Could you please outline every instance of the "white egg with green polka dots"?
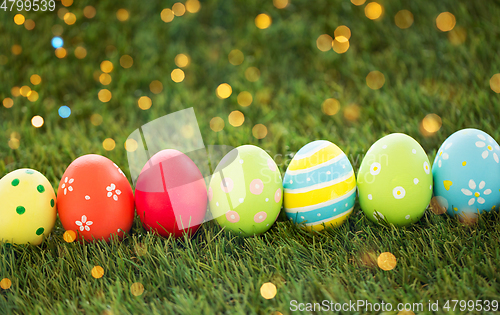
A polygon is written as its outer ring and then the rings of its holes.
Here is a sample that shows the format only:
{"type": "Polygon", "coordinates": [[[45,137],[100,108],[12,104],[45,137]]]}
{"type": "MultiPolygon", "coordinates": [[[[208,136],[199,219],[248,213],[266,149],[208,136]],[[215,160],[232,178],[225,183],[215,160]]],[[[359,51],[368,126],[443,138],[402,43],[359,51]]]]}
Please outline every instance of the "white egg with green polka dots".
{"type": "Polygon", "coordinates": [[[54,226],[56,218],[56,198],[55,193],[49,181],[40,172],[30,169],[18,169],[4,176],[0,181],[0,217],[0,240],[8,243],[37,245],[41,243],[44,237],[48,235],[54,226]]]}

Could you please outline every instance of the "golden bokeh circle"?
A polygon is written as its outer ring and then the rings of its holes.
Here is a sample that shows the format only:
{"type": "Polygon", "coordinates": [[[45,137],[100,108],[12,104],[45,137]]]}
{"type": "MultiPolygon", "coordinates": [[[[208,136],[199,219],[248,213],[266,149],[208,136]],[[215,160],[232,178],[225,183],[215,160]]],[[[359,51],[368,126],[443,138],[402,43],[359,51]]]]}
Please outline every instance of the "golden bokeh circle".
{"type": "Polygon", "coordinates": [[[90,118],[91,122],[94,126],[98,126],[102,124],[103,120],[103,117],[99,114],[96,113],[92,114],[90,118]]]}
{"type": "Polygon", "coordinates": [[[44,122],[44,121],[43,117],[37,115],[33,117],[32,116],[31,123],[35,128],[39,128],[43,126],[44,122]]]}
{"type": "Polygon", "coordinates": [[[237,110],[235,111],[233,111],[229,114],[228,119],[229,123],[234,127],[238,127],[242,125],[244,122],[245,118],[243,113],[237,110]]]}
{"type": "Polygon", "coordinates": [[[60,48],[55,49],[55,54],[57,58],[62,59],[66,57],[67,53],[66,49],[62,47],[58,47],[60,48]]]}
{"type": "Polygon", "coordinates": [[[152,100],[147,96],[141,96],[138,101],[138,105],[140,109],[145,110],[149,109],[152,105],[152,100]]]}
{"type": "Polygon", "coordinates": [[[359,119],[361,110],[358,104],[349,104],[349,105],[345,107],[343,112],[345,119],[352,122],[356,121],[359,119]]]}
{"type": "Polygon", "coordinates": [[[276,287],[273,283],[269,282],[268,282],[266,283],[265,283],[261,286],[260,291],[261,296],[266,299],[272,299],[276,296],[277,292],[277,288],[276,287]]]}
{"type": "Polygon", "coordinates": [[[276,8],[281,9],[283,9],[287,7],[289,3],[289,1],[287,0],[273,0],[273,4],[276,8]]]}
{"type": "Polygon", "coordinates": [[[151,82],[149,86],[151,92],[155,94],[160,94],[163,90],[163,85],[159,80],[155,80],[151,82]]]}
{"type": "Polygon", "coordinates": [[[232,89],[230,85],[226,83],[222,83],[217,87],[216,92],[217,97],[221,99],[225,99],[229,97],[232,93],[232,89]]]}
{"type": "Polygon", "coordinates": [[[124,68],[130,68],[133,64],[133,58],[131,56],[127,55],[122,55],[120,59],[120,65],[124,68]]]}
{"type": "Polygon", "coordinates": [[[105,60],[101,62],[100,67],[101,71],[105,73],[109,73],[112,72],[113,68],[113,66],[112,62],[108,60],[105,60]]]}
{"type": "Polygon", "coordinates": [[[77,48],[76,46],[74,53],[76,58],[80,59],[84,59],[85,58],[87,54],[87,50],[83,47],[82,46],[78,46],[77,48]]]}
{"type": "Polygon", "coordinates": [[[9,147],[14,150],[19,148],[20,144],[20,140],[15,138],[11,138],[8,142],[9,147]]]}
{"type": "Polygon", "coordinates": [[[20,94],[25,97],[27,97],[29,93],[30,91],[31,93],[31,88],[28,86],[22,86],[20,89],[20,94]]]}
{"type": "Polygon", "coordinates": [[[396,258],[392,253],[388,252],[384,252],[379,255],[379,256],[377,260],[378,267],[386,271],[393,270],[396,266],[397,262],[396,258]]]}
{"type": "Polygon", "coordinates": [[[326,34],[322,34],[317,38],[316,43],[317,48],[322,51],[325,52],[331,49],[332,47],[333,39],[330,35],[326,34]]]}
{"type": "Polygon", "coordinates": [[[366,83],[368,87],[374,90],[376,90],[382,88],[385,83],[385,76],[379,71],[374,70],[376,71],[372,71],[367,75],[366,79],[366,83]]]}
{"type": "Polygon", "coordinates": [[[338,100],[333,98],[327,98],[322,104],[322,112],[327,115],[331,116],[336,114],[339,110],[340,108],[340,104],[338,100]]]}
{"type": "Polygon", "coordinates": [[[10,98],[5,98],[3,101],[3,106],[6,108],[10,108],[14,105],[14,101],[10,98]]]}
{"type": "Polygon", "coordinates": [[[490,88],[496,93],[500,93],[500,73],[496,73],[498,74],[495,74],[491,77],[489,82],[490,84],[490,88]]]}
{"type": "Polygon", "coordinates": [[[199,11],[201,6],[200,2],[197,0],[187,0],[185,4],[186,8],[186,10],[190,13],[195,13],[199,11]]]}
{"type": "Polygon", "coordinates": [[[103,73],[99,76],[99,80],[102,85],[109,85],[111,83],[112,79],[112,77],[107,73],[103,73]]]}
{"type": "Polygon", "coordinates": [[[410,11],[406,10],[401,10],[399,11],[398,11],[394,18],[396,26],[400,28],[401,29],[405,29],[410,28],[414,21],[414,17],[413,15],[410,11]]]}
{"type": "Polygon", "coordinates": [[[64,241],[68,243],[74,242],[76,240],[76,236],[77,236],[75,231],[73,230],[68,230],[64,232],[63,237],[64,241]]]}
{"type": "Polygon", "coordinates": [[[11,280],[7,278],[2,278],[4,279],[0,280],[0,288],[4,289],[5,290],[9,289],[10,288],[12,284],[11,280]]]}
{"type": "Polygon", "coordinates": [[[96,14],[96,9],[92,6],[86,6],[83,11],[84,16],[89,19],[93,18],[96,14]]]}
{"type": "Polygon", "coordinates": [[[365,13],[366,17],[372,20],[375,20],[381,17],[383,12],[383,8],[379,3],[375,2],[371,2],[367,4],[365,8],[365,13]]]}
{"type": "Polygon", "coordinates": [[[66,7],[68,7],[72,5],[73,4],[73,0],[61,0],[61,4],[66,7]]]}
{"type": "Polygon", "coordinates": [[[41,78],[38,74],[34,74],[30,76],[30,81],[33,85],[37,85],[41,83],[42,79],[41,78]]]}
{"type": "Polygon", "coordinates": [[[171,78],[174,82],[178,83],[182,82],[185,78],[185,74],[183,70],[179,69],[174,69],[171,73],[171,78]]]}
{"type": "Polygon", "coordinates": [[[93,277],[97,279],[102,278],[104,275],[104,269],[100,266],[94,266],[91,271],[92,278],[93,277]]]}
{"type": "Polygon", "coordinates": [[[125,149],[129,152],[133,152],[137,150],[138,146],[138,144],[136,140],[132,139],[127,139],[124,144],[125,149]]]}
{"type": "Polygon", "coordinates": [[[129,19],[129,12],[125,9],[121,8],[117,11],[116,15],[117,19],[122,22],[123,22],[129,19]]]}
{"type": "Polygon", "coordinates": [[[332,47],[335,52],[339,54],[341,54],[345,53],[349,49],[350,45],[349,41],[343,36],[339,36],[334,39],[332,43],[332,47]]]}
{"type": "Polygon", "coordinates": [[[448,38],[451,44],[455,45],[456,46],[464,43],[466,39],[467,35],[467,32],[465,28],[459,26],[454,28],[450,31],[448,33],[448,38]]]}
{"type": "Polygon", "coordinates": [[[76,22],[76,18],[75,14],[71,13],[72,12],[67,12],[64,16],[63,18],[64,22],[68,25],[72,25],[76,22]]]}
{"type": "Polygon", "coordinates": [[[272,24],[272,20],[270,16],[268,14],[262,13],[255,18],[255,25],[260,29],[267,29],[272,24]]]}
{"type": "Polygon", "coordinates": [[[186,10],[185,5],[183,3],[179,2],[175,3],[174,4],[172,7],[172,10],[175,16],[181,16],[185,14],[186,10]]]}
{"type": "Polygon", "coordinates": [[[210,126],[211,130],[215,132],[219,132],[219,131],[223,130],[225,124],[223,119],[219,117],[213,117],[210,122],[210,126]]]}
{"type": "Polygon", "coordinates": [[[35,23],[32,19],[27,19],[24,23],[25,28],[28,30],[32,30],[34,29],[36,24],[35,23]]]}
{"type": "Polygon", "coordinates": [[[421,130],[424,135],[425,136],[429,136],[435,134],[441,128],[442,124],[442,122],[441,117],[436,114],[432,113],[433,114],[429,114],[424,117],[421,123],[422,130],[421,130]]]}
{"type": "Polygon", "coordinates": [[[24,15],[20,14],[16,14],[14,17],[14,20],[15,24],[20,25],[24,24],[25,20],[25,19],[24,15]]]}
{"type": "Polygon", "coordinates": [[[239,105],[245,107],[250,106],[253,100],[253,99],[252,95],[248,92],[247,91],[243,91],[239,93],[237,97],[237,101],[239,105]]]}
{"type": "Polygon", "coordinates": [[[30,102],[34,102],[38,100],[39,98],[39,94],[35,91],[33,90],[29,92],[27,97],[30,102]]]}
{"type": "Polygon", "coordinates": [[[174,60],[177,67],[182,68],[186,67],[188,66],[190,61],[188,56],[185,54],[181,54],[183,53],[176,55],[175,60],[174,60]]]}
{"type": "Polygon", "coordinates": [[[255,82],[259,80],[261,74],[259,69],[255,67],[250,67],[245,70],[245,76],[247,80],[251,82],[255,82]]]}
{"type": "Polygon", "coordinates": [[[145,290],[143,284],[139,282],[136,282],[132,284],[130,288],[131,294],[135,296],[139,296],[143,294],[144,290],[145,290]]]}
{"type": "Polygon", "coordinates": [[[11,50],[14,55],[20,55],[22,52],[22,47],[19,45],[16,44],[12,46],[11,50]]]}
{"type": "Polygon", "coordinates": [[[268,132],[266,126],[262,124],[256,124],[252,129],[252,133],[254,137],[258,139],[262,139],[266,137],[268,132]]]}
{"type": "Polygon", "coordinates": [[[454,15],[452,13],[448,12],[441,12],[436,19],[436,25],[438,29],[444,32],[450,31],[455,27],[456,23],[456,19],[454,15]]]}
{"type": "Polygon", "coordinates": [[[114,140],[115,139],[110,138],[106,138],[103,142],[102,144],[104,149],[108,151],[112,151],[115,148],[116,144],[114,140]]]}
{"type": "Polygon", "coordinates": [[[351,1],[354,5],[359,6],[363,5],[366,1],[367,0],[351,0],[351,1]]]}
{"type": "Polygon", "coordinates": [[[161,14],[161,19],[166,23],[167,23],[171,22],[174,18],[175,17],[174,13],[171,9],[167,8],[166,8],[162,10],[160,16],[161,14]]]}
{"type": "Polygon", "coordinates": [[[336,28],[334,32],[334,36],[336,39],[340,37],[339,41],[345,41],[344,38],[347,40],[349,40],[351,36],[351,32],[350,28],[344,25],[341,25],[336,28]]]}
{"type": "Polygon", "coordinates": [[[100,101],[105,103],[110,101],[112,97],[112,93],[107,89],[101,89],[98,93],[98,98],[100,101]]]}
{"type": "Polygon", "coordinates": [[[234,49],[229,53],[228,58],[229,62],[233,65],[239,65],[243,63],[244,59],[244,55],[240,50],[236,49],[234,49]]]}

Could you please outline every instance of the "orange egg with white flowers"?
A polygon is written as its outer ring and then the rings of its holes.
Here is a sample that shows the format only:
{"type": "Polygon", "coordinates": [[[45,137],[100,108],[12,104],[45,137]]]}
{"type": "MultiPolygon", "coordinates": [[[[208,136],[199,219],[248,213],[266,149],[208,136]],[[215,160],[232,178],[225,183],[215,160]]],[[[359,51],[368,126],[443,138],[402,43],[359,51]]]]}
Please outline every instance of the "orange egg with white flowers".
{"type": "Polygon", "coordinates": [[[70,164],[64,173],[58,188],[58,215],[65,230],[73,230],[87,241],[103,239],[107,241],[114,236],[123,237],[131,228],[134,216],[134,195],[128,180],[120,168],[108,158],[94,154],[90,154],[79,157],[70,164]]]}

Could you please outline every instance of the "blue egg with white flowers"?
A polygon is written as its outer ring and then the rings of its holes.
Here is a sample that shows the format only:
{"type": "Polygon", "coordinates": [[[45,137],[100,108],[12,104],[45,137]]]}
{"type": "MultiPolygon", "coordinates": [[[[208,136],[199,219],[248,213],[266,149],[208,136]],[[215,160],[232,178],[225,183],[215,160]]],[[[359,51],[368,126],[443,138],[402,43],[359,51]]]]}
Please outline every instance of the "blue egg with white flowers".
{"type": "Polygon", "coordinates": [[[483,212],[498,210],[500,203],[500,148],[497,142],[489,135],[481,130],[473,129],[464,129],[456,132],[446,139],[437,152],[432,169],[434,184],[434,194],[437,202],[450,216],[470,217],[483,212]]]}

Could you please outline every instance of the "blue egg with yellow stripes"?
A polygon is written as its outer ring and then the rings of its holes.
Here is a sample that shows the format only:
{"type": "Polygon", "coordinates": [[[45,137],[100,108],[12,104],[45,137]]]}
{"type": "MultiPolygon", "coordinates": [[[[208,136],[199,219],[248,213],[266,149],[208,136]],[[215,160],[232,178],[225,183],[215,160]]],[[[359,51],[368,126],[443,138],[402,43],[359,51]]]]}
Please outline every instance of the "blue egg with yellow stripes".
{"type": "Polygon", "coordinates": [[[310,143],[301,148],[292,159],[285,173],[283,185],[284,189],[284,208],[289,219],[307,229],[319,231],[329,226],[334,227],[340,225],[347,220],[354,208],[356,193],[356,181],[354,172],[351,164],[344,152],[337,145],[325,140],[319,140],[310,143]]]}

